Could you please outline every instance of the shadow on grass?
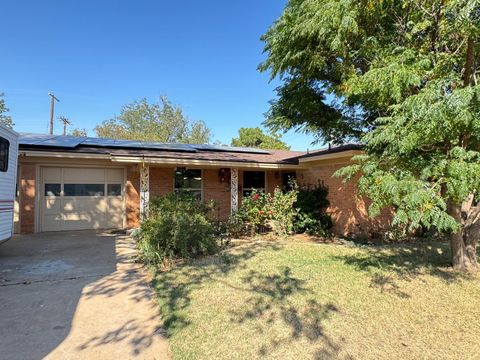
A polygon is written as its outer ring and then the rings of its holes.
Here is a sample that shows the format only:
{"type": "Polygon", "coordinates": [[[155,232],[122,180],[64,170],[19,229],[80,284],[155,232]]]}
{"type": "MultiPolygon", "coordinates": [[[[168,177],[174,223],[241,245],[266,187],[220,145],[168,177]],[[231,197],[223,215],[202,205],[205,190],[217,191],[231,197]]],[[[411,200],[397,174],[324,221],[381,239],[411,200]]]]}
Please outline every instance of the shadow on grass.
{"type": "MultiPolygon", "coordinates": [[[[239,283],[225,276],[236,270],[248,269],[246,262],[262,252],[281,250],[282,246],[273,242],[259,242],[239,246],[214,256],[204,258],[165,272],[158,272],[154,280],[154,285],[159,299],[164,328],[168,337],[193,324],[188,313],[192,300],[192,292],[204,286],[211,281],[219,282],[235,291],[246,294],[245,300],[237,303],[235,309],[230,312],[230,321],[235,324],[241,324],[254,330],[259,335],[255,345],[259,358],[282,354],[281,351],[305,341],[311,345],[313,358],[318,359],[340,358],[341,344],[325,334],[324,322],[340,311],[334,303],[321,303],[316,300],[314,292],[308,287],[305,280],[295,277],[290,267],[276,268],[272,265],[272,271],[262,272],[256,270],[244,271],[239,283]]],[[[238,340],[242,339],[242,333],[238,333],[238,340]]]]}
{"type": "Polygon", "coordinates": [[[332,303],[321,304],[313,298],[313,292],[305,286],[306,282],[293,276],[292,271],[289,267],[284,267],[278,273],[264,274],[253,270],[241,280],[245,285],[245,290],[251,294],[244,305],[239,303],[239,309],[232,312],[231,321],[240,324],[251,322],[259,334],[268,333],[274,324],[279,328],[287,328],[289,336],[276,336],[266,344],[260,344],[258,351],[259,356],[269,356],[273,352],[281,351],[280,349],[287,347],[294,342],[302,339],[306,340],[314,346],[318,347],[314,359],[338,358],[341,346],[325,334],[323,322],[340,310],[332,303]],[[308,296],[312,297],[305,300],[308,296]]]}
{"type": "Polygon", "coordinates": [[[191,323],[184,314],[191,302],[191,292],[200,287],[206,282],[220,275],[224,276],[236,269],[240,269],[245,267],[244,261],[252,258],[262,251],[271,250],[279,250],[280,248],[276,243],[253,243],[246,246],[239,246],[228,252],[222,252],[217,255],[204,258],[182,266],[172,271],[158,272],[153,281],[153,285],[157,293],[159,299],[164,327],[168,337],[187,326],[191,323]]]}
{"type": "Polygon", "coordinates": [[[461,279],[471,279],[473,275],[466,273],[453,271],[450,266],[449,247],[448,243],[417,243],[415,244],[399,244],[383,246],[364,246],[364,252],[351,255],[334,256],[334,260],[339,260],[348,265],[352,266],[357,270],[366,272],[372,275],[371,286],[377,288],[382,292],[394,294],[402,298],[407,298],[411,296],[401,290],[395,279],[398,279],[410,281],[419,278],[420,275],[428,275],[440,278],[447,283],[451,283],[461,279]]]}

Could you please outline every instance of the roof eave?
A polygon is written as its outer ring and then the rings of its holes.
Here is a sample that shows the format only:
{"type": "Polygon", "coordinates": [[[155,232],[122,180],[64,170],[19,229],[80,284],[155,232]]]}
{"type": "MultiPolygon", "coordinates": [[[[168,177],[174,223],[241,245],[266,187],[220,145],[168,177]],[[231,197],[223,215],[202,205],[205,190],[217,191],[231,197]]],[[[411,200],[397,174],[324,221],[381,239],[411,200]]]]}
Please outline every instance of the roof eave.
{"type": "Polygon", "coordinates": [[[273,169],[291,169],[302,168],[298,162],[287,162],[283,161],[273,162],[257,162],[245,160],[246,161],[216,160],[194,159],[178,159],[157,157],[139,156],[122,156],[109,154],[85,153],[62,151],[45,151],[28,149],[30,150],[20,150],[19,157],[29,157],[61,158],[103,160],[109,160],[118,163],[126,163],[137,164],[142,162],[153,165],[170,165],[193,166],[225,167],[242,168],[273,169]]]}
{"type": "Polygon", "coordinates": [[[300,164],[308,163],[318,161],[336,159],[351,159],[352,156],[358,155],[362,153],[362,150],[348,150],[344,151],[331,153],[327,153],[301,158],[298,159],[300,164]]]}

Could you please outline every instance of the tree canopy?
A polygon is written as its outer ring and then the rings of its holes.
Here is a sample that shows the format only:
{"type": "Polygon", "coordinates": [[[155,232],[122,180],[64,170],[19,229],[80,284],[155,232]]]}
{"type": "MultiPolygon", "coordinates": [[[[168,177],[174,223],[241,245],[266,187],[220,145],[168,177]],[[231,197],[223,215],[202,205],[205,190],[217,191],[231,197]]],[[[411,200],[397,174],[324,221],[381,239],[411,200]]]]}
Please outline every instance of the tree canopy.
{"type": "Polygon", "coordinates": [[[69,133],[69,135],[79,137],[85,137],[87,136],[87,132],[86,129],[80,128],[73,128],[69,133]]]}
{"type": "Polygon", "coordinates": [[[284,12],[263,37],[267,59],[259,68],[283,80],[277,91],[277,98],[273,100],[265,123],[272,129],[294,129],[313,132],[324,141],[340,143],[355,139],[364,143],[366,154],[356,158],[357,163],[340,171],[338,175],[349,177],[361,170],[359,189],[371,199],[370,213],[374,217],[383,207],[392,207],[395,211],[394,224],[413,230],[419,227],[434,228],[450,235],[453,265],[458,268],[476,267],[476,245],[480,230],[480,87],[478,80],[480,61],[480,0],[289,0],[284,12]]]}
{"type": "Polygon", "coordinates": [[[12,119],[11,116],[5,114],[10,110],[6,107],[5,102],[3,98],[4,94],[5,93],[0,93],[0,124],[12,129],[14,124],[12,119]]]}
{"type": "Polygon", "coordinates": [[[237,138],[233,138],[231,142],[231,146],[246,147],[250,147],[266,149],[284,149],[289,150],[290,148],[285,142],[281,141],[281,137],[278,133],[267,134],[258,127],[252,128],[243,127],[239,129],[239,135],[237,138]]]}
{"type": "Polygon", "coordinates": [[[107,120],[96,126],[94,130],[97,136],[102,137],[121,139],[127,139],[149,141],[156,141],[170,143],[184,143],[201,144],[208,143],[211,139],[211,131],[203,121],[193,121],[187,118],[180,107],[172,104],[170,100],[163,95],[158,103],[149,103],[145,98],[122,107],[120,114],[111,119],[107,120]]]}

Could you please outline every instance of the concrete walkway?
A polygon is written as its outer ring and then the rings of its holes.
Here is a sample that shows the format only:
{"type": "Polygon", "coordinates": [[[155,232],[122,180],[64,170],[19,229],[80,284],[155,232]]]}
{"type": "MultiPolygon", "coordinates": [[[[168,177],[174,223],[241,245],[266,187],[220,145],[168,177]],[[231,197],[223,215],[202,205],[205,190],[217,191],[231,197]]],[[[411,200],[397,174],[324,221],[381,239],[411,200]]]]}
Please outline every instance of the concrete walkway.
{"type": "Polygon", "coordinates": [[[133,242],[126,236],[97,232],[78,232],[42,234],[30,236],[18,236],[0,247],[0,345],[1,359],[169,359],[168,346],[161,328],[154,292],[150,287],[148,277],[144,269],[132,261],[135,251],[133,242]]]}

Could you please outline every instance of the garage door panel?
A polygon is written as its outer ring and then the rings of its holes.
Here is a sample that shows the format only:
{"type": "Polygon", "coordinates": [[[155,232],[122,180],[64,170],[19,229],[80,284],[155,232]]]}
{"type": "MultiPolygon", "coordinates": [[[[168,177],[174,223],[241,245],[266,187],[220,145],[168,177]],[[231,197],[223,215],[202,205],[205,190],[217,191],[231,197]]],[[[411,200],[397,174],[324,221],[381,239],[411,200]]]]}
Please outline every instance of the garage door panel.
{"type": "Polygon", "coordinates": [[[124,174],[124,173],[123,169],[107,169],[107,182],[123,182],[124,174]]]}
{"type": "Polygon", "coordinates": [[[121,227],[123,223],[123,198],[107,198],[106,213],[106,221],[108,227],[121,227]]]}
{"type": "Polygon", "coordinates": [[[107,210],[107,201],[103,198],[80,198],[82,197],[70,198],[70,197],[64,199],[63,207],[63,211],[71,213],[80,212],[88,212],[105,213],[107,210]]]}
{"type": "Polygon", "coordinates": [[[42,176],[44,183],[60,183],[62,180],[62,169],[60,168],[43,168],[42,172],[43,172],[42,176]]]}
{"type": "Polygon", "coordinates": [[[77,186],[65,192],[65,184],[101,184],[102,189],[108,189],[107,184],[124,184],[124,169],[77,168],[42,168],[42,188],[45,189],[45,183],[59,183],[62,187],[62,193],[57,196],[47,196],[42,192],[41,231],[58,231],[92,229],[113,228],[123,228],[124,214],[124,198],[123,193],[119,196],[108,196],[102,191],[103,196],[83,196],[89,192],[84,190],[90,186],[77,186]],[[68,196],[67,192],[77,196],[68,196]]]}
{"type": "Polygon", "coordinates": [[[62,223],[63,230],[77,230],[94,229],[98,229],[105,228],[105,224],[97,219],[98,217],[86,214],[75,214],[75,216],[67,216],[63,218],[62,223]]]}
{"type": "Polygon", "coordinates": [[[44,214],[43,217],[42,226],[42,230],[45,231],[49,231],[64,230],[62,226],[62,216],[59,214],[44,214]]]}
{"type": "Polygon", "coordinates": [[[93,168],[63,168],[63,178],[64,182],[69,183],[105,183],[105,169],[93,168]]]}
{"type": "Polygon", "coordinates": [[[55,214],[61,212],[62,206],[62,201],[60,197],[56,198],[49,198],[44,200],[44,214],[55,214]]]}

